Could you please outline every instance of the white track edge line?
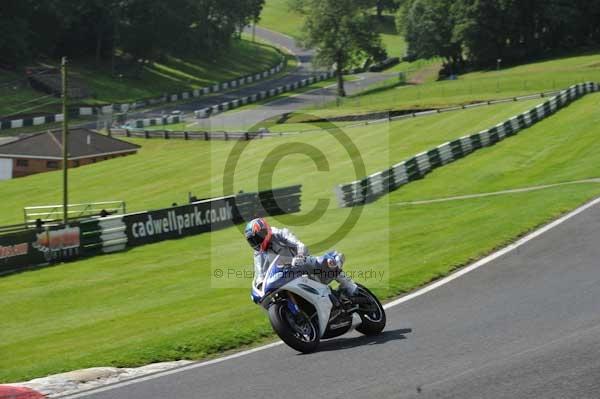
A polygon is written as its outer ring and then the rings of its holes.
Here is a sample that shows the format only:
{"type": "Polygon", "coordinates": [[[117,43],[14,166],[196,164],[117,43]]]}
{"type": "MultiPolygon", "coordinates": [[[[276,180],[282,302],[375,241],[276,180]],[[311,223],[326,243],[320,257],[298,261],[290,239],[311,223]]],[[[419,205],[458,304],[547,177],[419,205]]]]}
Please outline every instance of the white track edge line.
{"type": "Polygon", "coordinates": [[[433,290],[450,282],[498,258],[518,248],[577,215],[594,206],[600,203],[600,197],[599,197],[583,205],[571,212],[548,224],[532,232],[513,243],[483,258],[468,266],[461,269],[442,279],[432,283],[412,293],[390,302],[383,307],[386,309],[390,308],[433,290]]]}
{"type": "MultiPolygon", "coordinates": [[[[418,290],[388,303],[384,305],[384,309],[391,308],[415,298],[444,285],[464,275],[485,265],[518,248],[532,240],[592,207],[600,203],[600,196],[554,221],[532,232],[513,243],[491,254],[480,260],[418,290]]],[[[279,341],[223,357],[207,361],[192,364],[169,370],[148,375],[144,377],[136,378],[113,384],[70,395],[55,396],[59,398],[78,398],[130,385],[181,372],[215,364],[241,357],[263,350],[282,345],[283,341],[279,341]]]]}

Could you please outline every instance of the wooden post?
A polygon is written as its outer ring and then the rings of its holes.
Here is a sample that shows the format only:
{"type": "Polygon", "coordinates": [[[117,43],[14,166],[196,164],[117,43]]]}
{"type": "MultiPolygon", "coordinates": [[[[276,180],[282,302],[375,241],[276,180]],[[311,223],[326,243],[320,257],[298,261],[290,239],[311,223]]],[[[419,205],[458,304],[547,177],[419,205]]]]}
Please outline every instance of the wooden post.
{"type": "Polygon", "coordinates": [[[62,57],[61,63],[62,85],[62,103],[63,121],[62,132],[63,178],[63,223],[67,226],[68,220],[68,97],[67,66],[68,62],[66,57],[62,57]]]}

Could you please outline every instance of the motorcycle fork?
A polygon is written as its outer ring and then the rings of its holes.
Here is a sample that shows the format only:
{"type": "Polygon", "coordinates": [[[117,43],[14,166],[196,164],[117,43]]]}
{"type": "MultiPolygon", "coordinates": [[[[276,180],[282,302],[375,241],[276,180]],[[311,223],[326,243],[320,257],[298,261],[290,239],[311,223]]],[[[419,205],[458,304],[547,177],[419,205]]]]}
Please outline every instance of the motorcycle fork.
{"type": "Polygon", "coordinates": [[[304,310],[298,305],[298,301],[294,293],[288,291],[287,293],[289,299],[288,304],[288,308],[292,313],[295,317],[296,317],[302,313],[311,320],[317,318],[317,313],[315,309],[315,311],[312,315],[306,314],[304,310]]]}
{"type": "Polygon", "coordinates": [[[296,316],[301,312],[300,307],[299,307],[296,299],[293,293],[289,292],[288,293],[288,299],[289,299],[287,303],[288,308],[293,315],[296,316]]]}

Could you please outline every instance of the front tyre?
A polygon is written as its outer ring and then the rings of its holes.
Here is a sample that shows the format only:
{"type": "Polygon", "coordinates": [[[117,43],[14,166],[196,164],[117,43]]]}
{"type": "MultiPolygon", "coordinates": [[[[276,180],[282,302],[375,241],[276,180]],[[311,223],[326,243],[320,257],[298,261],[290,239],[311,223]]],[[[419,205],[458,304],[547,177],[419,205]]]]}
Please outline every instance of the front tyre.
{"type": "Polygon", "coordinates": [[[365,335],[377,335],[381,333],[385,327],[386,323],[386,316],[385,311],[379,300],[377,298],[372,292],[362,285],[358,284],[357,291],[353,297],[353,301],[356,298],[360,308],[356,311],[362,321],[360,325],[356,327],[357,331],[365,335]]]}
{"type": "Polygon", "coordinates": [[[289,309],[286,302],[280,302],[272,305],[268,311],[271,324],[274,330],[281,339],[289,346],[294,349],[303,353],[309,353],[313,352],[317,349],[320,339],[319,329],[316,321],[311,318],[302,311],[297,315],[293,315],[289,309]]]}

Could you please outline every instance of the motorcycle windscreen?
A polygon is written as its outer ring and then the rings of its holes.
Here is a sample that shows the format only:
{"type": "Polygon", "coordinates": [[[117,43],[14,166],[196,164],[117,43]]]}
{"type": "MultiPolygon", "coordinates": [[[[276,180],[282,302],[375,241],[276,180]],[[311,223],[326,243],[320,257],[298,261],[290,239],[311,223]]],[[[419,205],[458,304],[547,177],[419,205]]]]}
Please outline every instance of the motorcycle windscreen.
{"type": "Polygon", "coordinates": [[[272,293],[291,281],[300,276],[295,274],[293,270],[288,267],[271,267],[268,273],[265,277],[263,284],[264,288],[264,295],[266,296],[272,293]]]}

